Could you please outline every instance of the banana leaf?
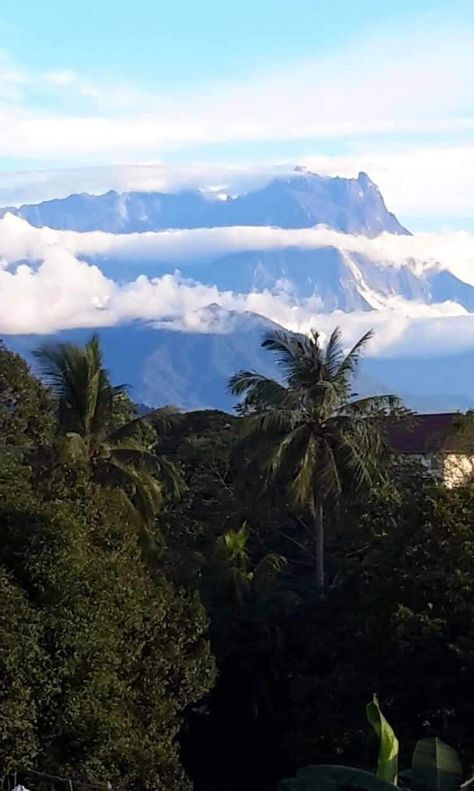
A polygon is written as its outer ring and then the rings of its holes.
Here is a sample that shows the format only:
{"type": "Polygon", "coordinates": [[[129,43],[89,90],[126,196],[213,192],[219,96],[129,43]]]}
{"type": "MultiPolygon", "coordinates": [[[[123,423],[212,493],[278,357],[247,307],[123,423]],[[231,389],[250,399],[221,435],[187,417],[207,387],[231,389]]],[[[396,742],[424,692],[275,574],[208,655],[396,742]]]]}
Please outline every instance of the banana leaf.
{"type": "Polygon", "coordinates": [[[382,779],[397,786],[398,764],[398,756],[399,746],[398,741],[393,730],[385,718],[380,708],[377,696],[374,694],[372,702],[367,705],[367,717],[370,724],[374,730],[377,736],[379,744],[379,749],[377,769],[377,776],[382,779]]]}
{"type": "Polygon", "coordinates": [[[296,777],[281,781],[278,786],[278,791],[394,791],[394,786],[370,772],[350,767],[340,766],[322,765],[320,766],[308,766],[298,771],[296,777]]]}
{"type": "Polygon", "coordinates": [[[411,785],[412,791],[459,791],[462,777],[462,768],[457,751],[437,738],[421,739],[417,744],[413,754],[411,776],[411,785]]]}

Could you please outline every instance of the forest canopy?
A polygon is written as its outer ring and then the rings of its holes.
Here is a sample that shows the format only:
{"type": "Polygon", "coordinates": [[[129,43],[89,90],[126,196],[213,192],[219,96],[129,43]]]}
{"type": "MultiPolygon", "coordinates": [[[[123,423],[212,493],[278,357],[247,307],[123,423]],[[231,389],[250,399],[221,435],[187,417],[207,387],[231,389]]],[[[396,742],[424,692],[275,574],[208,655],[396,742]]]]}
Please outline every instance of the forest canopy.
{"type": "Polygon", "coordinates": [[[0,776],[34,786],[32,771],[120,788],[229,790],[274,789],[278,781],[308,764],[348,764],[374,770],[377,752],[365,718],[365,706],[376,691],[408,754],[422,735],[437,735],[459,750],[466,768],[474,761],[472,675],[474,668],[474,491],[469,483],[449,490],[418,465],[395,456],[384,439],[385,418],[409,419],[396,396],[361,400],[353,395],[352,380],[364,339],[348,355],[337,332],[326,346],[317,335],[267,338],[266,346],[282,363],[282,379],[272,382],[253,372],[237,372],[230,385],[241,401],[236,415],[210,411],[182,413],[169,407],[140,415],[126,391],[110,381],[96,337],[83,347],[51,346],[38,350],[39,380],[20,357],[0,347],[0,776]]]}

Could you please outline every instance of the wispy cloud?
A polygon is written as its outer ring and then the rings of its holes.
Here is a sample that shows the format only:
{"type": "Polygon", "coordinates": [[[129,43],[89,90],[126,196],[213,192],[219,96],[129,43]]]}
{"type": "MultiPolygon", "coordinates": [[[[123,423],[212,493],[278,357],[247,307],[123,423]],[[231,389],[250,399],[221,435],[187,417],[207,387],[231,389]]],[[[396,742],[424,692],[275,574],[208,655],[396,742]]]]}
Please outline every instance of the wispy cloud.
{"type": "MultiPolygon", "coordinates": [[[[471,84],[474,61],[471,35],[458,30],[454,36],[446,32],[434,48],[432,34],[408,34],[396,39],[372,39],[329,56],[306,60],[279,71],[256,73],[245,81],[232,83],[215,81],[172,96],[161,89],[155,93],[117,81],[113,85],[102,79],[87,80],[73,70],[62,67],[44,74],[27,74],[28,90],[19,106],[4,107],[0,121],[0,156],[26,157],[54,161],[66,155],[73,161],[83,161],[95,156],[110,159],[119,156],[145,156],[173,149],[188,149],[197,144],[222,142],[351,138],[395,132],[432,134],[456,131],[472,132],[474,125],[471,84]],[[46,86],[57,91],[57,109],[42,109],[37,97],[46,86]],[[66,88],[69,103],[67,111],[62,104],[66,88]],[[73,95],[78,97],[80,111],[74,110],[73,95]],[[34,106],[29,100],[33,92],[37,94],[34,106]]],[[[4,85],[11,85],[16,72],[10,68],[5,72],[4,85]]]]}

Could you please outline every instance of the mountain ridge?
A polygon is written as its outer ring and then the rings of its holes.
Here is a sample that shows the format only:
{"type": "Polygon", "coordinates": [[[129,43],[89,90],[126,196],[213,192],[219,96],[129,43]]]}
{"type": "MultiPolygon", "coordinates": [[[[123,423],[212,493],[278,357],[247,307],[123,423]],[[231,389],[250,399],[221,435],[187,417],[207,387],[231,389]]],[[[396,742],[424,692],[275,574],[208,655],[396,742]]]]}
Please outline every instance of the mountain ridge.
{"type": "Polygon", "coordinates": [[[127,233],[185,228],[218,227],[237,225],[267,225],[285,228],[305,228],[320,224],[348,233],[362,233],[372,238],[383,231],[404,235],[410,233],[387,208],[379,189],[366,173],[362,172],[354,179],[321,176],[299,168],[291,176],[274,178],[263,187],[235,196],[219,192],[205,192],[198,190],[181,190],[177,192],[118,192],[113,189],[98,196],[85,193],[80,193],[35,204],[24,204],[18,208],[6,207],[0,209],[0,217],[9,212],[25,219],[35,227],[47,227],[63,230],[89,231],[100,230],[115,233],[127,233]]]}

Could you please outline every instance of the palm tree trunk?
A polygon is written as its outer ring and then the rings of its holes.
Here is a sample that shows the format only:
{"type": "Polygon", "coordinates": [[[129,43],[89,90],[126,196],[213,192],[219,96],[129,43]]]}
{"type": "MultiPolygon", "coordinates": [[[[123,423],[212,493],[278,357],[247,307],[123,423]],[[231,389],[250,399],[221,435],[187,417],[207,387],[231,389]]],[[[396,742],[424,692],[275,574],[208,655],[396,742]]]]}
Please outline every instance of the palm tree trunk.
{"type": "Polygon", "coordinates": [[[325,585],[324,549],[324,515],[322,505],[315,506],[314,500],[311,505],[311,512],[313,521],[314,537],[315,563],[315,579],[316,587],[319,592],[323,592],[325,585]]]}

